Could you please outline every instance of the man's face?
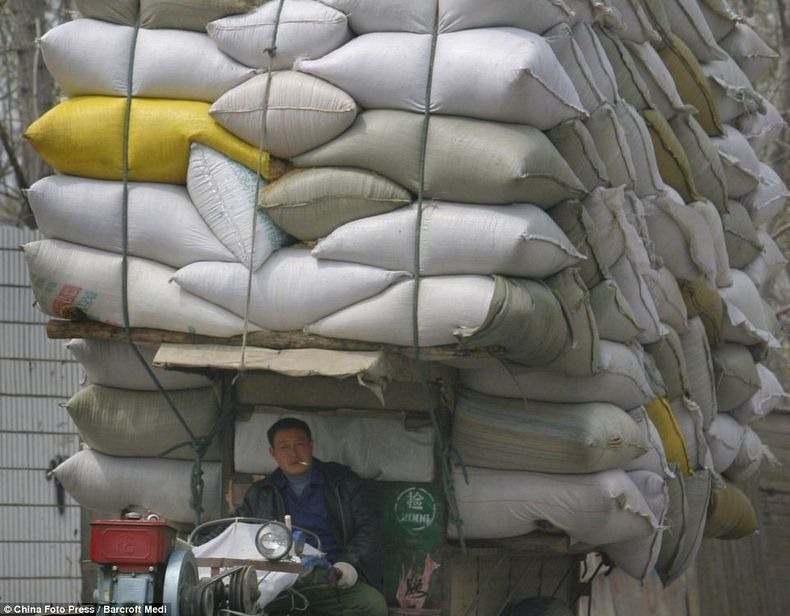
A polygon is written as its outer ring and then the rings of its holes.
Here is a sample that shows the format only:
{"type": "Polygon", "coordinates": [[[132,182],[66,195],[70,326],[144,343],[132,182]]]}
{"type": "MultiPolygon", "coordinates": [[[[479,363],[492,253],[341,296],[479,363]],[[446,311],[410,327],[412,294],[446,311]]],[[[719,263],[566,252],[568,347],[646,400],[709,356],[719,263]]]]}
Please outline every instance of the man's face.
{"type": "Polygon", "coordinates": [[[313,444],[304,431],[298,428],[290,428],[277,431],[273,438],[273,445],[269,451],[282,471],[292,475],[302,474],[308,471],[312,460],[313,444]]]}

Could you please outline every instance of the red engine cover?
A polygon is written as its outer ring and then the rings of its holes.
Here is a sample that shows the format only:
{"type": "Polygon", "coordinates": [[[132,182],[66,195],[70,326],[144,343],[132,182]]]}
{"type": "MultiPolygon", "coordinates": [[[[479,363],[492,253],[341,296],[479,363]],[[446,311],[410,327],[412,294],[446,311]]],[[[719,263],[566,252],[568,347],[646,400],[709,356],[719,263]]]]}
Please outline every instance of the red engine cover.
{"type": "Polygon", "coordinates": [[[150,566],[165,563],[172,550],[176,536],[176,530],[163,522],[136,520],[99,520],[90,522],[90,545],[89,554],[92,561],[99,564],[116,565],[122,570],[133,571],[145,570],[150,566]]]}

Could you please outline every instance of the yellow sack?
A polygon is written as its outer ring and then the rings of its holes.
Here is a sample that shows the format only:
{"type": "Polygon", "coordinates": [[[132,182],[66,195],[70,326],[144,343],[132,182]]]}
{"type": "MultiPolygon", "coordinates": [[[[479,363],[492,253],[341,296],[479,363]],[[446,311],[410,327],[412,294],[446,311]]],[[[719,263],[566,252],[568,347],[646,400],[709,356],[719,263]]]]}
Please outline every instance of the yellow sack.
{"type": "Polygon", "coordinates": [[[753,534],[758,528],[757,516],[753,506],[749,499],[741,490],[731,483],[727,483],[726,487],[722,489],[713,488],[707,512],[707,519],[704,534],[704,538],[733,539],[739,539],[753,534]]]}
{"type": "Polygon", "coordinates": [[[669,123],[660,112],[650,109],[646,109],[641,112],[649,131],[655,153],[660,175],[662,179],[679,193],[686,203],[700,200],[701,196],[696,189],[693,175],[687,155],[669,123]]]}
{"type": "MultiPolygon", "coordinates": [[[[133,98],[130,113],[128,153],[128,180],[185,184],[191,142],[201,143],[254,170],[259,167],[259,150],[231,134],[212,119],[208,112],[210,104],[206,102],[164,99],[133,98]]],[[[66,100],[49,111],[28,127],[25,136],[44,161],[63,174],[109,180],[121,180],[123,176],[123,140],[126,97],[84,96],[66,100]]],[[[284,164],[264,153],[261,162],[262,175],[268,180],[276,179],[284,170],[284,164]]]]}
{"type": "Polygon", "coordinates": [[[689,476],[693,474],[685,441],[681,430],[666,399],[662,397],[658,397],[645,406],[648,416],[655,426],[663,443],[667,460],[670,464],[675,463],[684,475],[689,476]]]}
{"type": "Polygon", "coordinates": [[[719,115],[709,83],[696,58],[686,44],[674,34],[670,34],[663,40],[667,45],[660,50],[659,54],[673,78],[677,89],[684,103],[694,106],[698,111],[697,121],[701,124],[707,134],[711,136],[718,136],[724,134],[724,128],[719,115]]]}

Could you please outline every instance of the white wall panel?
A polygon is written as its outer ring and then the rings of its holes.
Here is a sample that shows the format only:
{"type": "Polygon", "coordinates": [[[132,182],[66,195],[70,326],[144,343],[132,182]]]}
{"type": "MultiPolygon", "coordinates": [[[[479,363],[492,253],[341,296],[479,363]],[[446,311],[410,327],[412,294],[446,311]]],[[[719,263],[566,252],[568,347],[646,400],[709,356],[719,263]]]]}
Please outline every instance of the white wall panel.
{"type": "Polygon", "coordinates": [[[70,578],[0,579],[0,595],[3,601],[14,602],[60,603],[76,603],[80,601],[81,583],[80,577],[70,578]]]}
{"type": "Polygon", "coordinates": [[[76,428],[65,410],[58,405],[66,398],[38,397],[31,397],[22,395],[14,396],[0,394],[0,431],[26,431],[40,433],[49,433],[53,432],[66,433],[76,433],[76,428]]]}
{"type": "Polygon", "coordinates": [[[20,506],[0,506],[0,551],[4,542],[23,541],[62,541],[66,540],[79,541],[80,531],[80,509],[75,503],[65,507],[62,514],[54,507],[44,506],[40,507],[20,506]]]}
{"type": "Polygon", "coordinates": [[[81,550],[80,507],[65,493],[65,508],[62,514],[57,509],[56,483],[45,476],[51,462],[58,455],[66,457],[76,452],[79,446],[76,430],[67,413],[58,403],[66,400],[79,389],[83,369],[63,346],[65,341],[54,341],[47,339],[44,325],[48,317],[33,307],[34,295],[30,288],[27,267],[19,245],[39,239],[38,232],[0,226],[0,601],[23,602],[79,602],[82,584],[79,558],[81,550]]]}
{"type": "MultiPolygon", "coordinates": [[[[77,434],[44,434],[22,433],[0,432],[0,469],[29,469],[46,471],[50,467],[50,462],[58,456],[68,457],[79,450],[79,442],[77,434]]],[[[66,409],[57,409],[62,413],[67,413],[66,409]]]]}

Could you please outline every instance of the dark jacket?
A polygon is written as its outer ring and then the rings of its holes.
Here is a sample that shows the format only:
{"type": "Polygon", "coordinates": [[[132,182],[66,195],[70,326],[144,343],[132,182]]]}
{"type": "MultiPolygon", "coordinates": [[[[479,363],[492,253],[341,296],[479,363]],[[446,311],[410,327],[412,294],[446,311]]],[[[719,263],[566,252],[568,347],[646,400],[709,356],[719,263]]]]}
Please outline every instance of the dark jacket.
{"type": "MultiPolygon", "coordinates": [[[[325,477],[325,496],[337,543],[340,549],[338,560],[350,563],[357,569],[361,579],[374,587],[381,588],[383,580],[380,535],[376,517],[370,505],[363,480],[348,467],[334,462],[323,462],[313,457],[313,467],[325,477]]],[[[285,513],[284,500],[277,487],[277,482],[284,474],[278,469],[265,478],[252,484],[245,495],[243,503],[233,512],[232,517],[255,517],[282,520],[285,513]]]]}

